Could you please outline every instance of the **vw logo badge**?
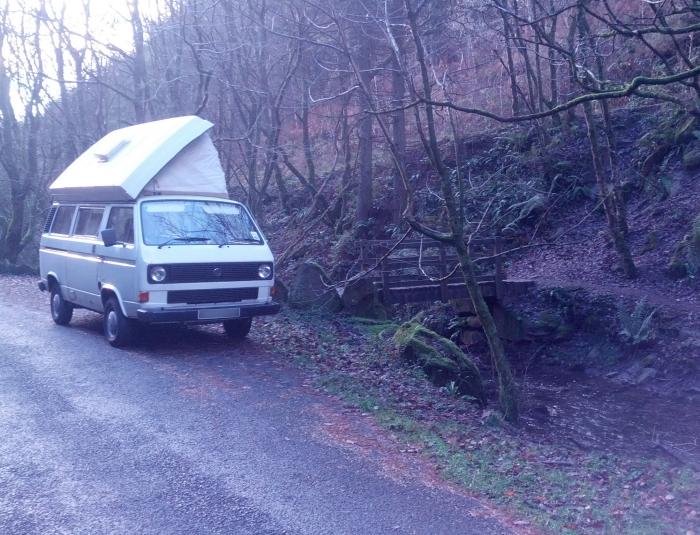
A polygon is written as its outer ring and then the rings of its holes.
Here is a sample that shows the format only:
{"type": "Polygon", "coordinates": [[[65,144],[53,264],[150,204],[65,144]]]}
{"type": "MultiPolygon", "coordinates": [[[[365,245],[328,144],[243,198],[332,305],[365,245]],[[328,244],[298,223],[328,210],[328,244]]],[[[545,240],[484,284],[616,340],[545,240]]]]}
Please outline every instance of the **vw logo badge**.
{"type": "Polygon", "coordinates": [[[222,276],[222,269],[219,267],[217,267],[212,270],[212,272],[213,276],[218,278],[222,276]]]}

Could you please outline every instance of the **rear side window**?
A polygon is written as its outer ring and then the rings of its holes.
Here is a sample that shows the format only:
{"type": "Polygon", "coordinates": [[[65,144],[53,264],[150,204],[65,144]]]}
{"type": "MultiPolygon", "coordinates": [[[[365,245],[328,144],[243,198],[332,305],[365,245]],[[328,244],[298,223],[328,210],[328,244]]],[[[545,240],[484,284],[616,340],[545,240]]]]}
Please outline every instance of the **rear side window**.
{"type": "Polygon", "coordinates": [[[78,211],[77,220],[73,234],[81,236],[97,236],[102,218],[104,210],[103,208],[81,207],[78,211]]]}
{"type": "Polygon", "coordinates": [[[43,229],[43,232],[46,233],[50,231],[53,220],[58,208],[57,206],[52,206],[49,211],[48,215],[47,215],[43,229]]]}
{"type": "Polygon", "coordinates": [[[75,206],[60,206],[57,210],[53,219],[53,223],[51,227],[51,233],[62,234],[66,235],[70,234],[72,218],[75,210],[75,206]]]}
{"type": "Polygon", "coordinates": [[[113,207],[110,212],[106,228],[114,229],[117,241],[130,244],[134,244],[133,215],[133,207],[113,207]]]}

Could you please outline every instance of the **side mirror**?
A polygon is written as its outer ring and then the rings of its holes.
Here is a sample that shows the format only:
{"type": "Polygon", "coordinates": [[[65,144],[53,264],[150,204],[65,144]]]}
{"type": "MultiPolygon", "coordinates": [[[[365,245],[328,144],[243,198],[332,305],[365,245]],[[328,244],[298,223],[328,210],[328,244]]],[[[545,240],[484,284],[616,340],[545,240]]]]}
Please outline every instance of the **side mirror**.
{"type": "Polygon", "coordinates": [[[118,242],[115,230],[112,228],[108,228],[101,231],[100,233],[103,243],[107,247],[115,246],[118,242]]]}

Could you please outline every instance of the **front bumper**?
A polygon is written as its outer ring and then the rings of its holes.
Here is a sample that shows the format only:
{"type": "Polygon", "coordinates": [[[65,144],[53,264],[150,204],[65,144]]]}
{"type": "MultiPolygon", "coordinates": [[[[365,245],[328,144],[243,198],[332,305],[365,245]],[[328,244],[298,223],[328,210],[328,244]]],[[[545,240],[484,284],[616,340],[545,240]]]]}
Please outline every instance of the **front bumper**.
{"type": "Polygon", "coordinates": [[[201,309],[196,309],[192,308],[172,310],[173,309],[147,310],[141,309],[137,310],[137,318],[146,323],[216,323],[233,318],[229,313],[232,309],[236,308],[240,310],[240,315],[235,318],[248,318],[256,316],[269,315],[278,313],[280,309],[280,304],[275,302],[270,303],[235,306],[225,306],[213,308],[207,308],[208,315],[217,310],[222,310],[221,317],[209,317],[202,319],[199,313],[201,309]]]}

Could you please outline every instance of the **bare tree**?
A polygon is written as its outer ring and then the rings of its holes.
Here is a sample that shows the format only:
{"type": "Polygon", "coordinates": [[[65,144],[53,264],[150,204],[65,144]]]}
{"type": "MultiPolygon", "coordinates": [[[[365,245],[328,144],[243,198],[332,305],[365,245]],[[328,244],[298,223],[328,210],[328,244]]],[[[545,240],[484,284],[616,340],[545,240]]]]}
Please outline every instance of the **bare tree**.
{"type": "Polygon", "coordinates": [[[7,0],[0,8],[0,163],[9,187],[9,201],[1,213],[0,224],[0,258],[15,264],[23,250],[33,238],[36,213],[33,209],[36,205],[36,196],[42,194],[38,173],[39,169],[38,150],[44,76],[40,42],[41,28],[44,11],[43,2],[33,13],[26,10],[12,13],[7,0]],[[22,102],[21,119],[16,113],[14,103],[19,95],[22,102]],[[9,52],[12,62],[5,56],[9,52]]]}

